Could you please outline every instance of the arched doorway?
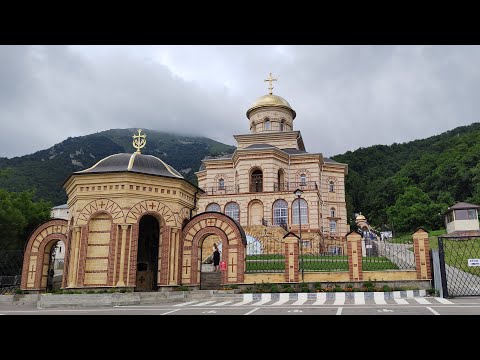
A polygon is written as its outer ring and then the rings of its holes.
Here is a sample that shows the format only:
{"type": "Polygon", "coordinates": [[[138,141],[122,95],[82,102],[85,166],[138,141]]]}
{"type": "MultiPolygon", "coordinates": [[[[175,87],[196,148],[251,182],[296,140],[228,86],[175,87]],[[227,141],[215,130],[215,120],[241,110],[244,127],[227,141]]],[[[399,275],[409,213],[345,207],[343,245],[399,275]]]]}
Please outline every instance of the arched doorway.
{"type": "Polygon", "coordinates": [[[136,286],[134,291],[157,291],[158,275],[158,263],[159,255],[160,233],[160,225],[158,220],[154,216],[148,215],[144,215],[140,220],[139,224],[138,241],[137,264],[136,286]]]}
{"type": "Polygon", "coordinates": [[[61,240],[54,240],[49,245],[51,247],[48,253],[48,267],[46,285],[46,292],[50,291],[57,290],[61,288],[63,278],[64,270],[65,248],[65,243],[61,240]]]}
{"type": "Polygon", "coordinates": [[[214,242],[218,247],[221,254],[222,250],[222,243],[221,238],[217,235],[210,235],[205,237],[201,245],[200,253],[201,265],[201,272],[211,272],[214,270],[213,265],[213,260],[212,256],[214,251],[213,246],[214,242]]]}

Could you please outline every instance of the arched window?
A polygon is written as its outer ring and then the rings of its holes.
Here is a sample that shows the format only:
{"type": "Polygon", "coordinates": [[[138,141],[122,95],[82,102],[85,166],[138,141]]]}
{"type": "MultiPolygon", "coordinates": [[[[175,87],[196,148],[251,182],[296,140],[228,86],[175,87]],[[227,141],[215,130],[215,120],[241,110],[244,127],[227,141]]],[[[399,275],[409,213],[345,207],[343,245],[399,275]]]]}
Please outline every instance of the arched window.
{"type": "Polygon", "coordinates": [[[331,218],[335,217],[335,208],[331,208],[330,211],[330,217],[333,217],[331,218]]]}
{"type": "Polygon", "coordinates": [[[334,192],[334,181],[330,181],[329,184],[329,192],[334,192]]]}
{"type": "Polygon", "coordinates": [[[306,185],[306,174],[302,174],[300,175],[301,185],[306,185]]]}
{"type": "Polygon", "coordinates": [[[206,211],[210,211],[221,212],[221,210],[220,205],[219,205],[216,203],[211,203],[206,207],[206,211]]]}
{"type": "Polygon", "coordinates": [[[235,220],[235,221],[240,222],[240,209],[238,204],[234,202],[230,202],[232,203],[228,203],[225,208],[225,213],[228,217],[229,216],[235,220]]]}
{"type": "Polygon", "coordinates": [[[330,220],[330,224],[329,222],[330,228],[330,232],[332,233],[336,233],[336,225],[337,225],[335,220],[330,220]]]}
{"type": "Polygon", "coordinates": [[[223,190],[225,189],[224,180],[225,179],[219,179],[218,182],[218,188],[219,190],[223,190]]]}
{"type": "Polygon", "coordinates": [[[273,208],[273,225],[276,225],[287,224],[288,220],[288,205],[286,201],[281,199],[274,201],[273,208]]]}
{"type": "Polygon", "coordinates": [[[307,224],[308,222],[308,208],[307,201],[304,199],[297,199],[293,201],[292,206],[292,223],[294,224],[298,224],[300,223],[299,214],[299,201],[300,203],[301,224],[307,224]]]}
{"type": "Polygon", "coordinates": [[[264,126],[264,130],[271,130],[271,124],[269,119],[267,118],[265,121],[264,126]]]}
{"type": "Polygon", "coordinates": [[[250,192],[262,192],[263,190],[263,175],[262,170],[258,169],[256,170],[255,170],[251,173],[250,192]]]}
{"type": "Polygon", "coordinates": [[[283,119],[280,124],[280,131],[285,131],[285,123],[283,119]]]}

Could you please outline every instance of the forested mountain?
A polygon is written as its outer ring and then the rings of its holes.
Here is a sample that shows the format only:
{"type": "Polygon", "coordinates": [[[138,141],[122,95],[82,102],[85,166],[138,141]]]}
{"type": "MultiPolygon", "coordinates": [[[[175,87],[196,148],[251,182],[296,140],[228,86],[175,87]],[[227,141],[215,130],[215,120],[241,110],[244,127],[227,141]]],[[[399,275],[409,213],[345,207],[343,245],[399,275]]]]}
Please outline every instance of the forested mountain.
{"type": "Polygon", "coordinates": [[[379,145],[359,149],[331,157],[337,161],[348,164],[349,170],[346,180],[347,203],[349,210],[349,221],[353,226],[353,213],[362,212],[373,225],[379,228],[384,225],[391,227],[396,231],[405,232],[411,231],[420,226],[428,228],[439,228],[443,226],[442,214],[448,207],[459,201],[463,201],[480,204],[480,122],[467,126],[463,126],[430,138],[399,144],[395,143],[389,146],[379,145]]]}
{"type": "MultiPolygon", "coordinates": [[[[33,154],[9,159],[0,157],[0,170],[4,170],[4,176],[0,177],[0,188],[17,192],[35,189],[35,199],[43,199],[49,201],[54,205],[66,203],[66,195],[61,186],[71,173],[88,168],[108,155],[124,152],[132,153],[136,150],[132,146],[132,135],[137,133],[137,129],[114,129],[85,136],[70,138],[46,150],[39,151],[33,154]]],[[[233,152],[235,147],[223,144],[204,137],[193,137],[171,134],[150,130],[143,130],[147,135],[147,143],[142,153],[157,156],[180,172],[189,180],[196,184],[197,182],[194,172],[198,170],[204,157],[209,156],[214,157],[233,152]]]]}

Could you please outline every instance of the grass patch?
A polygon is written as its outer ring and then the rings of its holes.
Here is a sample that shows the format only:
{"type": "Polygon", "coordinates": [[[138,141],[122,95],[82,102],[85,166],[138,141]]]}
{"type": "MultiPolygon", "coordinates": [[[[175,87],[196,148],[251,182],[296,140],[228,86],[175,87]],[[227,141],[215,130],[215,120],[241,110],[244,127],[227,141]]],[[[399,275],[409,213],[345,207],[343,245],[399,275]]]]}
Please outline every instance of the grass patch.
{"type": "Polygon", "coordinates": [[[390,239],[388,239],[388,242],[393,243],[413,243],[413,239],[411,234],[407,233],[408,234],[398,234],[394,237],[390,239]]]}
{"type": "Polygon", "coordinates": [[[278,262],[252,262],[247,260],[246,265],[246,271],[249,272],[264,272],[273,271],[271,272],[280,271],[284,271],[285,269],[285,263],[284,261],[278,262]]]}
{"type": "Polygon", "coordinates": [[[247,255],[246,258],[247,261],[252,260],[269,260],[284,259],[284,255],[276,254],[258,254],[256,255],[247,255]]]}
{"type": "Polygon", "coordinates": [[[368,258],[368,257],[362,259],[362,270],[365,271],[386,270],[399,270],[398,266],[385,257],[372,257],[368,258]]]}

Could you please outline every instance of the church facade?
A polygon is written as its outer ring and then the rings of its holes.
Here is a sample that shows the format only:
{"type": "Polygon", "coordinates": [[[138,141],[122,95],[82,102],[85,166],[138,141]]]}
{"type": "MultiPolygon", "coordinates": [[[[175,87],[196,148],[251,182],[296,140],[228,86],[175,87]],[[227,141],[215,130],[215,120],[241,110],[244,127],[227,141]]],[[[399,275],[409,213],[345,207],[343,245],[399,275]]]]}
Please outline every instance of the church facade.
{"type": "Polygon", "coordinates": [[[294,128],[296,113],[287,101],[281,97],[273,94],[270,87],[270,93],[257,99],[245,113],[249,122],[250,134],[234,135],[238,147],[234,153],[221,158],[204,160],[200,171],[196,172],[199,186],[206,191],[199,198],[199,211],[218,211],[233,218],[251,235],[258,238],[264,229],[260,226],[282,226],[287,231],[299,232],[301,224],[303,242],[307,250],[316,243],[323,242],[319,251],[342,254],[346,251],[345,238],[349,230],[345,198],[345,179],[348,169],[346,164],[339,163],[318,153],[307,153],[300,131],[294,128]],[[293,192],[298,189],[304,192],[299,199],[293,192]]]}
{"type": "MultiPolygon", "coordinates": [[[[298,281],[298,239],[302,240],[302,251],[309,253],[344,255],[347,251],[346,238],[348,231],[344,188],[347,165],[336,162],[318,153],[307,153],[300,131],[293,129],[296,113],[286,100],[272,93],[270,85],[270,93],[259,98],[247,111],[251,133],[236,136],[237,148],[233,154],[218,159],[205,159],[197,174],[198,186],[187,181],[180,173],[157,157],[140,153],[146,142],[146,134],[133,135],[134,153],[114,154],[103,159],[90,168],[72,174],[63,185],[67,195],[68,219],[55,218],[41,225],[31,234],[25,249],[21,287],[25,291],[44,291],[49,288],[52,261],[56,243],[62,241],[65,247],[62,289],[109,288],[125,288],[135,291],[156,291],[182,285],[198,288],[209,269],[207,264],[213,242],[220,244],[222,271],[218,274],[218,285],[255,283],[259,281],[288,282],[298,281]],[[284,262],[270,278],[254,273],[257,266],[251,258],[249,274],[247,258],[250,254],[247,238],[258,240],[268,231],[277,243],[272,249],[284,262]]],[[[263,255],[267,253],[267,245],[263,245],[263,255]]]]}

